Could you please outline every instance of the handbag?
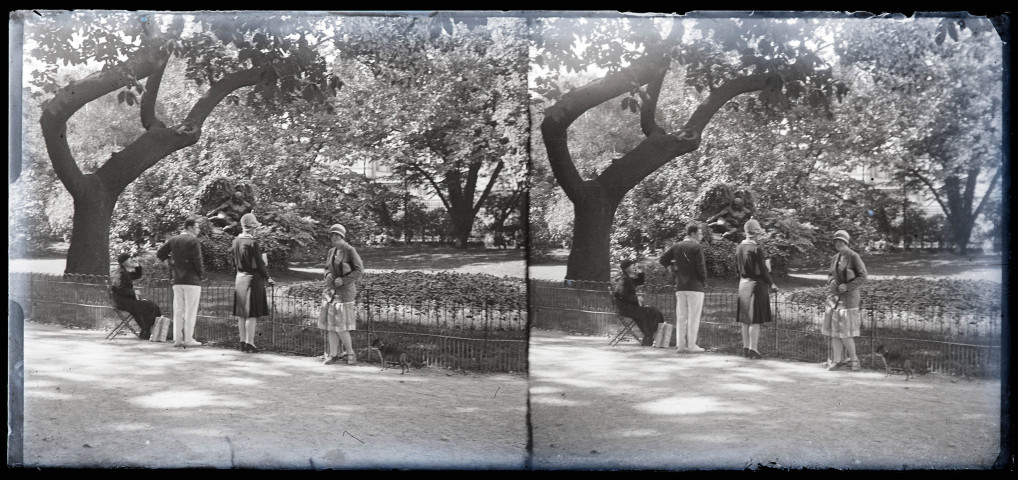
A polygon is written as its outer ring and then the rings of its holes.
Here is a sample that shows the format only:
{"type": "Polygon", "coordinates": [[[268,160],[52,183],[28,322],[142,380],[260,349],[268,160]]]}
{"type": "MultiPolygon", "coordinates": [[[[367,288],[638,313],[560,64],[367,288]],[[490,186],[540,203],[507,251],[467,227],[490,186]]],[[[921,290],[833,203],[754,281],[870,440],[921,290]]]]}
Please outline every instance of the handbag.
{"type": "Polygon", "coordinates": [[[671,323],[663,322],[659,324],[654,336],[653,348],[667,348],[671,340],[674,327],[671,323]]]}

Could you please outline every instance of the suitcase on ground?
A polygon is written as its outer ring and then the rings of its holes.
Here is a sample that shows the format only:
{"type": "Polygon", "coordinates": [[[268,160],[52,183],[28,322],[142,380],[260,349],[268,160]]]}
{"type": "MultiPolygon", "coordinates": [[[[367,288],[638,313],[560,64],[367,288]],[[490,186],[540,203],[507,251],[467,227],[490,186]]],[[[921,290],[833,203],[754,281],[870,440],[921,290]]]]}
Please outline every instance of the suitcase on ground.
{"type": "Polygon", "coordinates": [[[156,318],[151,330],[150,341],[157,342],[165,342],[167,338],[170,326],[172,320],[164,316],[161,316],[156,318]]]}
{"type": "Polygon", "coordinates": [[[663,322],[659,324],[654,336],[653,348],[668,348],[674,330],[674,326],[667,322],[663,322]]]}

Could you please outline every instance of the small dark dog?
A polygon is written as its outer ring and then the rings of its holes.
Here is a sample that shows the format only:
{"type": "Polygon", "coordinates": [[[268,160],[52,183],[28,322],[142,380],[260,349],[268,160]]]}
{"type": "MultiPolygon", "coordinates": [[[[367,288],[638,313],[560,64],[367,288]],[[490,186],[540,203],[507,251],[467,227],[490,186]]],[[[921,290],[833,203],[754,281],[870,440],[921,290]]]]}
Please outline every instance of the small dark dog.
{"type": "Polygon", "coordinates": [[[888,377],[892,371],[889,362],[896,365],[896,370],[900,369],[906,374],[906,382],[912,375],[914,377],[911,358],[907,355],[899,352],[888,351],[884,345],[878,345],[874,353],[882,359],[885,369],[885,373],[888,377]]]}
{"type": "Polygon", "coordinates": [[[383,371],[390,365],[397,365],[401,367],[401,374],[405,374],[410,368],[406,353],[398,347],[385,344],[381,339],[376,337],[371,342],[370,350],[378,353],[383,371]]]}

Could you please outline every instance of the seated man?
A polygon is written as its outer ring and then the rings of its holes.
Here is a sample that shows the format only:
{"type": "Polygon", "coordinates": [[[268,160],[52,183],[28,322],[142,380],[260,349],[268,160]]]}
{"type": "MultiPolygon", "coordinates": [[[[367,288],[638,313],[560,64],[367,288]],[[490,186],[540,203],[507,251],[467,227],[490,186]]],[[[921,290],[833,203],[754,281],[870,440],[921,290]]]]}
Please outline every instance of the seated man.
{"type": "Polygon", "coordinates": [[[156,318],[161,315],[160,309],[156,303],[149,300],[139,300],[133,286],[133,280],[141,279],[142,269],[138,264],[137,260],[127,253],[123,253],[118,256],[118,268],[112,279],[112,291],[116,308],[131,313],[140,328],[140,338],[147,341],[150,337],[151,330],[156,318]]]}
{"type": "Polygon", "coordinates": [[[622,272],[614,282],[613,295],[618,313],[622,315],[633,319],[642,333],[644,346],[651,346],[653,342],[653,337],[659,323],[663,322],[663,314],[655,308],[641,306],[636,291],[636,287],[644,284],[645,276],[634,260],[626,259],[621,262],[620,268],[622,272]]]}

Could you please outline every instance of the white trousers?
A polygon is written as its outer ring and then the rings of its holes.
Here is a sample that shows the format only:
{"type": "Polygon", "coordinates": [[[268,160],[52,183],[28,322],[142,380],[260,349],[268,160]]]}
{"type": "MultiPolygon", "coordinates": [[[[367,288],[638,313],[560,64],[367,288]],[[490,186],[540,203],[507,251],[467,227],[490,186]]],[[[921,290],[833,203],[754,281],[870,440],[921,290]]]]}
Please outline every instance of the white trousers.
{"type": "Polygon", "coordinates": [[[198,285],[173,285],[173,334],[172,338],[174,343],[191,343],[195,342],[194,333],[201,292],[201,287],[198,285]]]}
{"type": "Polygon", "coordinates": [[[691,348],[696,346],[697,337],[698,333],[704,298],[704,292],[690,291],[675,291],[676,301],[676,347],[679,349],[691,348]]]}

